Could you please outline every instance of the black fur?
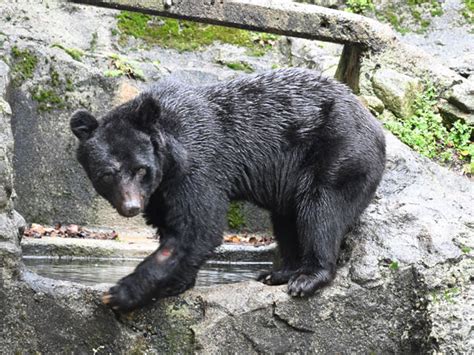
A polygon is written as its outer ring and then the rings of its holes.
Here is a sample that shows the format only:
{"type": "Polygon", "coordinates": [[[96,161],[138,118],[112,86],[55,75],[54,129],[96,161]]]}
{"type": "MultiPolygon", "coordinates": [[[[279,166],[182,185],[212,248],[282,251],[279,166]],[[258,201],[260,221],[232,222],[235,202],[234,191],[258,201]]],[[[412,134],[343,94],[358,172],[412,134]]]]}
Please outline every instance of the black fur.
{"type": "Polygon", "coordinates": [[[110,291],[106,300],[112,307],[125,311],[142,306],[152,299],[178,294],[193,286],[199,268],[221,242],[230,200],[246,200],[271,211],[274,230],[283,258],[283,269],[262,274],[260,279],[267,284],[288,283],[288,292],[294,296],[308,296],[334,278],[338,253],[342,238],[370,202],[383,173],[385,158],[384,136],[380,125],[345,86],[312,71],[300,69],[287,69],[239,78],[228,82],[198,87],[193,87],[167,80],[159,82],[134,100],[114,109],[99,121],[93,120],[82,111],[71,118],[71,127],[80,140],[78,158],[99,193],[108,200],[123,214],[130,213],[122,204],[128,188],[138,189],[146,221],[159,229],[161,245],[159,249],[143,261],[132,274],[122,279],[110,291]]]}

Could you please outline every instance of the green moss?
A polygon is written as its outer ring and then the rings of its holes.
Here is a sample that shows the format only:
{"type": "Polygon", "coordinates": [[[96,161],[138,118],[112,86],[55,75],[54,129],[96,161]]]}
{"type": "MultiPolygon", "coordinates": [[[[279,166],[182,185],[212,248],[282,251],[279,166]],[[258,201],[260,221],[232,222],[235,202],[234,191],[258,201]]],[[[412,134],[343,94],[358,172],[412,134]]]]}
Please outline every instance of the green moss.
{"type": "Polygon", "coordinates": [[[67,48],[61,45],[56,43],[51,46],[54,47],[59,48],[63,50],[72,58],[77,61],[81,61],[84,54],[84,53],[82,50],[74,48],[67,48]]]}
{"type": "Polygon", "coordinates": [[[254,72],[254,71],[253,67],[249,64],[243,61],[237,61],[233,62],[230,62],[220,63],[225,65],[229,68],[233,70],[242,71],[247,72],[245,73],[250,73],[254,72]]]}
{"type": "Polygon", "coordinates": [[[92,35],[91,40],[89,44],[89,51],[91,52],[95,52],[96,48],[97,48],[97,44],[98,36],[97,32],[94,32],[92,35]]]}
{"type": "Polygon", "coordinates": [[[464,3],[464,7],[461,12],[462,16],[465,18],[466,22],[470,24],[474,24],[474,0],[464,0],[463,3],[464,3]]]}
{"type": "Polygon", "coordinates": [[[124,11],[117,16],[118,21],[117,26],[121,34],[120,43],[125,44],[128,36],[130,36],[141,39],[150,45],[158,45],[164,48],[171,48],[181,51],[185,51],[198,50],[217,41],[245,47],[251,55],[260,56],[264,54],[272,48],[273,43],[277,38],[277,36],[265,33],[261,33],[219,26],[203,24],[189,21],[171,19],[160,17],[155,17],[143,14],[124,11]]]}
{"type": "Polygon", "coordinates": [[[469,247],[464,245],[463,244],[460,248],[463,253],[468,254],[473,250],[469,247]]]}
{"type": "Polygon", "coordinates": [[[399,265],[397,261],[392,261],[389,265],[389,269],[393,271],[398,271],[399,269],[399,265]]]}
{"type": "Polygon", "coordinates": [[[106,70],[104,73],[105,76],[110,77],[115,77],[126,76],[132,79],[146,81],[143,71],[138,67],[138,64],[123,57],[114,54],[109,55],[113,69],[106,70]]]}
{"type": "Polygon", "coordinates": [[[431,24],[431,17],[443,15],[443,9],[439,0],[407,0],[406,5],[408,8],[408,17],[401,15],[403,14],[397,15],[401,11],[392,5],[386,10],[376,12],[377,18],[381,21],[390,23],[395,30],[403,34],[413,31],[417,33],[424,33],[431,24]],[[408,24],[410,28],[407,27],[408,24]]]}
{"type": "Polygon", "coordinates": [[[52,65],[50,68],[50,80],[51,84],[53,87],[57,87],[60,85],[60,81],[59,74],[56,70],[55,71],[52,65]]]}
{"type": "Polygon", "coordinates": [[[243,212],[243,202],[231,202],[229,208],[227,215],[227,219],[229,228],[237,230],[242,228],[246,226],[246,222],[244,213],[243,212]]]}
{"type": "Polygon", "coordinates": [[[66,74],[65,79],[65,90],[70,92],[74,91],[74,85],[72,79],[68,76],[66,74]]]}
{"type": "Polygon", "coordinates": [[[406,27],[402,26],[403,19],[403,15],[399,17],[395,11],[391,6],[388,10],[383,13],[377,13],[376,15],[379,20],[383,22],[387,22],[390,23],[393,28],[398,32],[402,34],[404,34],[410,32],[410,30],[406,27]]]}
{"type": "Polygon", "coordinates": [[[375,9],[375,7],[372,0],[350,0],[346,1],[346,11],[354,13],[361,14],[369,12],[373,12],[375,9]]]}
{"type": "Polygon", "coordinates": [[[52,89],[44,88],[40,86],[31,90],[31,94],[33,99],[38,102],[38,111],[42,112],[46,111],[50,111],[54,109],[60,109],[65,107],[63,99],[52,89]]]}
{"type": "Polygon", "coordinates": [[[20,85],[26,80],[32,78],[37,65],[38,61],[37,57],[28,50],[21,50],[15,46],[11,50],[11,54],[13,59],[13,63],[12,70],[13,80],[16,85],[20,85]]]}

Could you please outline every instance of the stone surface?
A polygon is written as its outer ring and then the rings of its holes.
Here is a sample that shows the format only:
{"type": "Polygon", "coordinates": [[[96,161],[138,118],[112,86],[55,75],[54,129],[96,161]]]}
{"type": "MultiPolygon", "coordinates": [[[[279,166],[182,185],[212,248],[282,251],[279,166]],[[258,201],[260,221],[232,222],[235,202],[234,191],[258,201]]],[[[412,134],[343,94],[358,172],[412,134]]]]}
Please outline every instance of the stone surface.
{"type": "Polygon", "coordinates": [[[342,52],[342,46],[338,44],[318,41],[313,41],[299,38],[285,37],[279,41],[280,49],[284,55],[285,60],[289,66],[293,66],[309,68],[318,70],[328,76],[334,77],[339,61],[340,56],[342,52]]]}
{"type": "Polygon", "coordinates": [[[441,115],[445,121],[451,124],[458,120],[462,121],[474,128],[474,113],[467,113],[454,105],[450,103],[443,99],[438,107],[441,115]]]}
{"type": "MultiPolygon", "coordinates": [[[[474,80],[467,80],[461,84],[456,85],[452,87],[452,91],[448,99],[448,101],[464,112],[474,114],[474,80]]],[[[474,120],[472,122],[474,125],[474,120]]]]}
{"type": "Polygon", "coordinates": [[[384,110],[385,107],[384,104],[378,97],[374,96],[361,96],[359,97],[362,103],[374,114],[381,114],[384,110]]]}
{"type": "Polygon", "coordinates": [[[363,57],[360,78],[361,95],[374,95],[374,91],[372,79],[377,70],[387,68],[411,77],[420,79],[429,78],[431,84],[437,88],[440,94],[448,91],[451,87],[464,81],[465,79],[439,61],[420,49],[411,45],[408,45],[400,41],[394,41],[382,51],[372,53],[363,57]]]}
{"type": "Polygon", "coordinates": [[[291,34],[292,36],[338,43],[360,44],[375,49],[380,49],[395,38],[395,34],[389,27],[374,20],[351,13],[338,11],[318,6],[312,6],[281,0],[236,0],[232,1],[184,0],[167,4],[166,0],[141,2],[130,0],[74,0],[74,2],[114,8],[132,9],[165,16],[189,18],[193,20],[222,25],[262,31],[279,34],[291,34]]]}
{"type": "Polygon", "coordinates": [[[408,117],[412,112],[411,108],[418,93],[422,91],[422,86],[419,80],[391,69],[379,69],[374,75],[372,79],[373,89],[377,96],[390,111],[399,117],[408,117]]]}

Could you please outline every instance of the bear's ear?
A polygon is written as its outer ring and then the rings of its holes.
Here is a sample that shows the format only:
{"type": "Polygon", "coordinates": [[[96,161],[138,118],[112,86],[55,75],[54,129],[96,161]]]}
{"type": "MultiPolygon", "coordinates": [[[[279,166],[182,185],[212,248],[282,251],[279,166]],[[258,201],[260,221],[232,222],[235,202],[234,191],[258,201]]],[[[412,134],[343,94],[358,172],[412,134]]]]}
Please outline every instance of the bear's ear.
{"type": "Polygon", "coordinates": [[[83,110],[80,110],[75,112],[72,116],[70,120],[70,127],[75,136],[81,141],[86,140],[91,137],[91,136],[94,131],[98,126],[98,122],[96,118],[87,111],[83,110]]]}
{"type": "Polygon", "coordinates": [[[160,115],[160,108],[158,104],[155,100],[151,95],[144,95],[138,105],[137,112],[136,123],[141,127],[145,129],[152,128],[157,122],[160,115]]]}

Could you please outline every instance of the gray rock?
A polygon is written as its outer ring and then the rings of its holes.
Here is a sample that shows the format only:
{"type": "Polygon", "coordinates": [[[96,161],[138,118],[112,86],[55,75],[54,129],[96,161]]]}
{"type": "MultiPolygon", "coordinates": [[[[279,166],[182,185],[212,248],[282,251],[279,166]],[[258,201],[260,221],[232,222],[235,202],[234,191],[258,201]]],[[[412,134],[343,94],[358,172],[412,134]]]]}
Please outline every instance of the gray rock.
{"type": "MultiPolygon", "coordinates": [[[[452,91],[448,99],[449,102],[464,112],[474,114],[474,80],[467,81],[467,79],[464,83],[456,85],[452,87],[452,91]]],[[[472,122],[474,125],[474,120],[472,122]]]]}
{"type": "Polygon", "coordinates": [[[373,89],[377,96],[392,113],[399,117],[408,117],[412,112],[412,106],[417,94],[421,92],[422,86],[419,80],[395,71],[391,69],[379,69],[374,75],[372,79],[373,89]]]}
{"type": "Polygon", "coordinates": [[[321,6],[333,8],[337,8],[343,5],[345,5],[345,1],[339,0],[297,0],[296,2],[306,3],[321,6]]]}
{"type": "Polygon", "coordinates": [[[440,104],[438,105],[439,111],[445,122],[451,124],[459,120],[468,124],[474,129],[474,113],[467,113],[456,106],[450,103],[445,100],[441,100],[440,104]]]}
{"type": "Polygon", "coordinates": [[[284,55],[283,64],[293,66],[309,68],[318,70],[328,76],[334,76],[337,68],[342,51],[342,46],[338,44],[334,43],[307,40],[305,39],[288,37],[284,37],[278,42],[280,49],[284,55]]]}
{"type": "Polygon", "coordinates": [[[385,107],[383,102],[378,98],[375,96],[361,96],[359,97],[363,104],[374,114],[381,114],[384,110],[385,107]]]}

